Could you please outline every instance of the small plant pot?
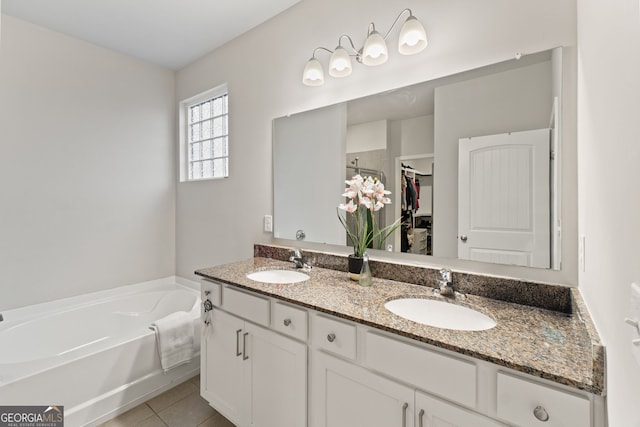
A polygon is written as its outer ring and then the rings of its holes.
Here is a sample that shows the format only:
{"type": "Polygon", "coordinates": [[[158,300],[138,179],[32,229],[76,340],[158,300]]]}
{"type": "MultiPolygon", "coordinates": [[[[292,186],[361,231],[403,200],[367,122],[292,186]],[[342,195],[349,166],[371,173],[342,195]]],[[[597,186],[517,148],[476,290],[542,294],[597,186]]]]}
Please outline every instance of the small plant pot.
{"type": "Polygon", "coordinates": [[[357,257],[353,255],[349,255],[348,260],[348,272],[350,280],[358,281],[360,278],[360,274],[362,270],[362,266],[364,261],[362,257],[357,257]]]}

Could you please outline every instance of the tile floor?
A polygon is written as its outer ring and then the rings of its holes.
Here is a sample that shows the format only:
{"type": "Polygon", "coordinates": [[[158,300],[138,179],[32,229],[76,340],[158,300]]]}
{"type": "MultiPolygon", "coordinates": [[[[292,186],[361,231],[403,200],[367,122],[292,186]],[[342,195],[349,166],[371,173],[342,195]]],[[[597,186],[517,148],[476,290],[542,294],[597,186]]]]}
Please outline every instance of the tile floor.
{"type": "Polygon", "coordinates": [[[234,427],[234,425],[212,408],[208,404],[200,395],[200,378],[197,376],[189,380],[110,420],[100,425],[99,427],[234,427]]]}

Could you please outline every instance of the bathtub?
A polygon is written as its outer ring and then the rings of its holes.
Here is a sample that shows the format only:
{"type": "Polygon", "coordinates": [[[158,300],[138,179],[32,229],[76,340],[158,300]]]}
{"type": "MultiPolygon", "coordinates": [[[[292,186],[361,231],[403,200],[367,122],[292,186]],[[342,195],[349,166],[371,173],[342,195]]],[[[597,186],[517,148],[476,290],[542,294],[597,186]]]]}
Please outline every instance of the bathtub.
{"type": "Polygon", "coordinates": [[[180,285],[172,277],[163,279],[16,309],[3,312],[4,321],[0,322],[0,405],[63,405],[66,427],[95,425],[124,411],[199,373],[200,325],[200,296],[196,284],[180,285]],[[188,311],[193,317],[196,357],[189,363],[173,368],[165,374],[161,368],[154,332],[148,328],[152,322],[176,311],[188,311]]]}

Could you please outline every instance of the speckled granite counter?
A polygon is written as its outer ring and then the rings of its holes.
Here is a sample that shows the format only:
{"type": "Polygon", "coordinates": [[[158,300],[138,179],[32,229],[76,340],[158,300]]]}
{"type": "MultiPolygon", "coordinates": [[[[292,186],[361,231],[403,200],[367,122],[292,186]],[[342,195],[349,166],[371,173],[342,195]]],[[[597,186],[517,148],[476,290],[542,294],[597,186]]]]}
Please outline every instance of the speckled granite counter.
{"type": "Polygon", "coordinates": [[[468,294],[456,297],[456,303],[473,307],[495,319],[498,326],[484,331],[459,331],[436,328],[406,320],[387,311],[383,303],[397,298],[414,297],[443,299],[433,295],[433,288],[397,281],[375,278],[372,287],[363,287],[352,281],[341,271],[315,267],[309,272],[310,280],[295,284],[269,284],[252,281],[245,274],[261,269],[274,268],[291,268],[291,263],[272,259],[256,257],[251,259],[221,266],[197,270],[196,274],[319,311],[408,337],[436,346],[599,395],[604,395],[604,349],[599,340],[577,290],[570,290],[575,313],[569,314],[501,301],[468,294]]]}

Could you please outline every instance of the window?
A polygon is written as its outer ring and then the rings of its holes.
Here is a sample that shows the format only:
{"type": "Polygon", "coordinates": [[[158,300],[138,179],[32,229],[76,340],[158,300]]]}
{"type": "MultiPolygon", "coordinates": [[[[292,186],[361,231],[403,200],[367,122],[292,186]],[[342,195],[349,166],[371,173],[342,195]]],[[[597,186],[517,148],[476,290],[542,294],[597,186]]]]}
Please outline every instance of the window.
{"type": "Polygon", "coordinates": [[[181,153],[183,158],[181,172],[182,181],[187,181],[228,177],[228,93],[226,85],[224,85],[182,102],[181,107],[181,122],[183,139],[181,153]]]}

